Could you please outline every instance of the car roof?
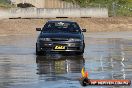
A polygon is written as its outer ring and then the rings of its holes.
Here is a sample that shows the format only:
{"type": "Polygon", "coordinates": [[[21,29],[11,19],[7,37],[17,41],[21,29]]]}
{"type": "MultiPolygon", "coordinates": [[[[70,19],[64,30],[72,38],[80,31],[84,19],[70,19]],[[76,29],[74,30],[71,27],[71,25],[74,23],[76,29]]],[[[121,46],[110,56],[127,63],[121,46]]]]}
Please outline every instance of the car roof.
{"type": "Polygon", "coordinates": [[[52,23],[57,22],[58,22],[71,23],[76,23],[73,21],[61,20],[49,20],[48,23],[52,22],[50,23],[54,22],[52,23]]]}

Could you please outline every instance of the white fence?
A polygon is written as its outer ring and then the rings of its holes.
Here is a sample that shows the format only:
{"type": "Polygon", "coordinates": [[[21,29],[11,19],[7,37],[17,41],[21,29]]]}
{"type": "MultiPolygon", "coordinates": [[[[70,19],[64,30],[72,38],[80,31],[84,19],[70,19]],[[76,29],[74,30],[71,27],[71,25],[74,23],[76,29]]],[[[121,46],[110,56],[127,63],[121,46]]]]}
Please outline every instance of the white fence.
{"type": "Polygon", "coordinates": [[[8,10],[2,11],[0,11],[1,15],[0,13],[0,18],[49,18],[64,17],[96,17],[100,18],[101,16],[101,18],[108,17],[108,9],[106,8],[65,8],[61,9],[63,8],[57,9],[46,9],[30,8],[13,8],[8,10]]]}

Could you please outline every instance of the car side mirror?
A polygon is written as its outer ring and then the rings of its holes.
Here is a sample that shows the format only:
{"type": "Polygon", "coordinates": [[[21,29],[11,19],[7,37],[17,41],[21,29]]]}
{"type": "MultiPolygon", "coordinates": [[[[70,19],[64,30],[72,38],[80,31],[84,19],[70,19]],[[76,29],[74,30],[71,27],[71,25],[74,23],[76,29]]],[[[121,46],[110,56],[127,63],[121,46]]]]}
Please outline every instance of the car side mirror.
{"type": "Polygon", "coordinates": [[[82,32],[86,32],[86,29],[82,29],[82,32]]]}
{"type": "Polygon", "coordinates": [[[41,28],[36,28],[36,31],[41,31],[41,28]]]}

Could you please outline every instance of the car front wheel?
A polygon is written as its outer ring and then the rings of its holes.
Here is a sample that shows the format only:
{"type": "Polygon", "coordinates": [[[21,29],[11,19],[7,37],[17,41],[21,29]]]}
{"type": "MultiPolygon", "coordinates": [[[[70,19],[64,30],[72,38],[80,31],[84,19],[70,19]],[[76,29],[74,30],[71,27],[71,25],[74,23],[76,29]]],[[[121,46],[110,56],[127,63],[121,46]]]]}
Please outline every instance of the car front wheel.
{"type": "Polygon", "coordinates": [[[38,51],[37,44],[36,42],[36,55],[41,55],[43,53],[40,51],[38,51]]]}
{"type": "Polygon", "coordinates": [[[76,55],[82,55],[84,53],[82,52],[76,52],[76,55]]]}

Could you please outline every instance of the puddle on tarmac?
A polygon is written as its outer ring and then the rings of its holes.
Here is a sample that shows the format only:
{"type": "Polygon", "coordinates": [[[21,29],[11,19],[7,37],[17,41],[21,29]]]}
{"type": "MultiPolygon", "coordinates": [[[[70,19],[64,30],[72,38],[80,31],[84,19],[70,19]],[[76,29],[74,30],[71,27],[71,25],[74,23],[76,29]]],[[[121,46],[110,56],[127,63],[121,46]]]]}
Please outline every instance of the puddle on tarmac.
{"type": "MultiPolygon", "coordinates": [[[[94,79],[128,79],[132,80],[132,53],[132,41],[127,39],[117,38],[85,38],[86,46],[85,52],[83,56],[72,55],[68,56],[68,55],[53,54],[49,54],[46,56],[36,56],[35,53],[35,44],[36,38],[33,36],[1,36],[0,39],[0,88],[82,88],[78,80],[81,76],[81,72],[80,71],[84,65],[85,69],[89,72],[89,78],[94,79]]],[[[92,87],[85,87],[88,88],[131,88],[132,86],[118,87],[104,87],[106,86],[100,87],[94,86],[92,87]]]]}

